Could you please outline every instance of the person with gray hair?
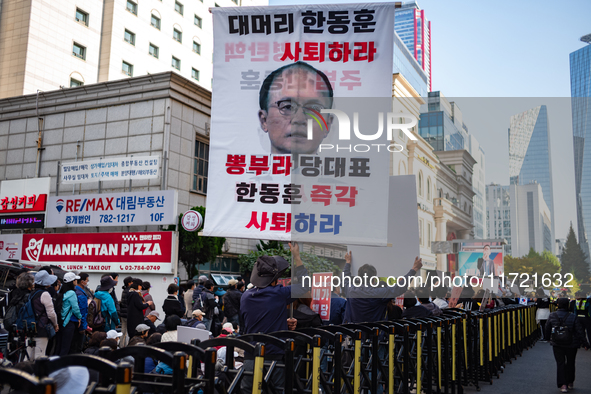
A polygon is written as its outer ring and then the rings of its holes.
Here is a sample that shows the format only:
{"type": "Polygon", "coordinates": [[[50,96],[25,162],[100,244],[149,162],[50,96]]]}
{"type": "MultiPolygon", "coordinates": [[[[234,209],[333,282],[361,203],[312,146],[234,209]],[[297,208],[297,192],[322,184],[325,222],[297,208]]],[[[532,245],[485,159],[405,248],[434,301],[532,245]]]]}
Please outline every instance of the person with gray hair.
{"type": "Polygon", "coordinates": [[[28,272],[24,272],[19,275],[16,280],[16,287],[9,294],[9,301],[3,321],[5,328],[10,331],[11,326],[16,323],[18,313],[20,309],[26,302],[30,293],[34,287],[34,275],[28,272]]]}
{"type": "Polygon", "coordinates": [[[204,275],[200,275],[198,281],[198,286],[194,289],[192,298],[193,302],[193,305],[192,310],[199,309],[201,305],[200,302],[200,296],[204,289],[204,285],[205,283],[208,279],[208,277],[204,275]]]}

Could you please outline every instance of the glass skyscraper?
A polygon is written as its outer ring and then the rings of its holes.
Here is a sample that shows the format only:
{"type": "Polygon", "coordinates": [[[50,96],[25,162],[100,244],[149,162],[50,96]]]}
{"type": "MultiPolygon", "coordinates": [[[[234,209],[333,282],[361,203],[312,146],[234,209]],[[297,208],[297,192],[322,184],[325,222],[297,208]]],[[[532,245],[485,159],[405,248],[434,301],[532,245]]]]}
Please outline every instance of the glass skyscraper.
{"type": "Polygon", "coordinates": [[[403,4],[401,8],[396,9],[395,14],[395,31],[417,61],[426,74],[428,79],[428,87],[430,92],[432,87],[431,78],[431,24],[425,17],[424,10],[421,10],[415,0],[410,2],[403,4]]]}
{"type": "MultiPolygon", "coordinates": [[[[551,240],[555,239],[554,232],[554,217],[553,190],[550,142],[547,109],[544,104],[519,114],[513,115],[510,120],[509,137],[509,161],[510,183],[517,185],[526,185],[537,181],[541,186],[544,200],[551,212],[551,240]]],[[[549,250],[553,251],[555,242],[551,242],[549,250]]]]}
{"type": "MultiPolygon", "coordinates": [[[[588,45],[570,54],[571,100],[575,173],[576,202],[578,230],[578,240],[587,256],[587,262],[591,264],[590,251],[587,235],[591,228],[591,45],[588,45]]],[[[581,38],[584,43],[591,44],[591,33],[581,38]]]]}

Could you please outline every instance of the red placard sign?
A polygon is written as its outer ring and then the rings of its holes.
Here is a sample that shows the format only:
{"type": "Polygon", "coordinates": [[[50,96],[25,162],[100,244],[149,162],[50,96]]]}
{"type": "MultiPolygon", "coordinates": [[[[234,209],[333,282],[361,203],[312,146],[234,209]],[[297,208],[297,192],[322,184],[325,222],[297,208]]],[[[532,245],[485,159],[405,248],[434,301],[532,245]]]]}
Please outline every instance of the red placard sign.
{"type": "Polygon", "coordinates": [[[332,273],[314,273],[312,280],[312,299],[311,308],[314,312],[318,313],[323,321],[328,321],[330,318],[331,294],[332,273]]]}
{"type": "Polygon", "coordinates": [[[24,234],[21,260],[30,262],[54,264],[67,271],[104,272],[124,272],[131,271],[172,273],[173,232],[136,232],[138,233],[77,233],[55,234],[24,234]]]}
{"type": "Polygon", "coordinates": [[[7,196],[0,198],[0,213],[38,212],[46,212],[47,194],[41,194],[37,195],[33,194],[34,195],[17,195],[10,197],[7,196]]]}

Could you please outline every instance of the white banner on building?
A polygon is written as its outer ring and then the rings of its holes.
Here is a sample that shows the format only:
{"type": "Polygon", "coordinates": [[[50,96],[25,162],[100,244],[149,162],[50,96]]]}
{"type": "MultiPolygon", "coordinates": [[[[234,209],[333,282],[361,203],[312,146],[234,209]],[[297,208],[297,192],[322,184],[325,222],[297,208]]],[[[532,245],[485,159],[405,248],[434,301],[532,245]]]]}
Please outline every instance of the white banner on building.
{"type": "Polygon", "coordinates": [[[371,144],[387,145],[386,133],[366,138],[358,138],[356,124],[358,105],[380,97],[382,106],[372,105],[369,126],[365,122],[369,117],[361,117],[363,134],[375,133],[378,123],[383,127],[384,114],[391,112],[394,11],[394,4],[365,4],[315,5],[270,7],[212,8],[214,27],[214,77],[207,208],[204,234],[209,236],[380,245],[386,245],[387,228],[388,178],[389,154],[384,146],[379,154],[365,150],[371,144]],[[351,120],[350,138],[343,138],[346,117],[351,120]],[[355,137],[367,146],[357,149],[355,137]],[[337,119],[336,109],[347,115],[337,119]]]}
{"type": "Polygon", "coordinates": [[[178,220],[177,213],[177,190],[164,190],[157,191],[105,194],[88,194],[65,196],[55,196],[49,197],[46,221],[46,228],[73,227],[126,226],[161,225],[177,224],[178,220]]]}
{"type": "Polygon", "coordinates": [[[160,160],[160,156],[136,156],[132,157],[110,158],[64,163],[61,164],[61,184],[73,184],[100,181],[138,179],[153,179],[159,177],[160,160]]]}

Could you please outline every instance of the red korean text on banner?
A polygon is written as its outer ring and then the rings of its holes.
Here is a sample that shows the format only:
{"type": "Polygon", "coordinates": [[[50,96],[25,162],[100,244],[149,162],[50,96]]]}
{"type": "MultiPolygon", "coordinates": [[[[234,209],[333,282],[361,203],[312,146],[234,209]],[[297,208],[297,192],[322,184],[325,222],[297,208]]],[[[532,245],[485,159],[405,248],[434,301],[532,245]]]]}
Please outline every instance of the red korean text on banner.
{"type": "Polygon", "coordinates": [[[331,293],[332,273],[314,273],[312,280],[312,299],[311,308],[314,312],[318,313],[323,321],[327,321],[330,319],[331,293]]]}

